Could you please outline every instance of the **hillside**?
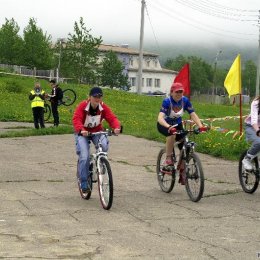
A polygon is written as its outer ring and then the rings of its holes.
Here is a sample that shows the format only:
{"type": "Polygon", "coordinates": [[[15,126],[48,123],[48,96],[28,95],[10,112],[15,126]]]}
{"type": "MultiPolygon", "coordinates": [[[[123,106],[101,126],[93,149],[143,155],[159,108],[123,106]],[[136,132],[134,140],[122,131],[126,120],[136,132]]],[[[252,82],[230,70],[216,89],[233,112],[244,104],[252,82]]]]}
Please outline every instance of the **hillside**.
{"type": "MultiPolygon", "coordinates": [[[[167,59],[174,58],[180,55],[187,56],[196,56],[200,57],[208,63],[214,65],[216,55],[220,49],[222,52],[218,58],[218,66],[226,69],[230,67],[238,53],[241,53],[242,65],[247,60],[253,60],[257,65],[257,56],[258,50],[257,45],[247,45],[243,46],[239,45],[226,45],[218,44],[214,45],[210,44],[181,44],[163,44],[158,47],[158,46],[147,44],[144,47],[146,51],[149,51],[160,54],[160,59],[162,66],[166,61],[167,59]]],[[[138,44],[133,42],[133,47],[138,48],[138,44]]]]}

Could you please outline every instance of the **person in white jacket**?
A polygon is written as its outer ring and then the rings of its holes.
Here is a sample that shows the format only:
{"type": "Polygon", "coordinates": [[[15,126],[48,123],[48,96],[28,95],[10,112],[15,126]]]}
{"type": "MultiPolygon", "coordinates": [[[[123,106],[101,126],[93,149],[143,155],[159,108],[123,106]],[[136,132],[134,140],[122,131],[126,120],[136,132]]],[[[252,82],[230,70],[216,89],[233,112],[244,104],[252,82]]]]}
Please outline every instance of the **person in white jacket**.
{"type": "Polygon", "coordinates": [[[251,104],[251,108],[249,116],[245,119],[245,128],[246,140],[251,143],[252,143],[251,147],[249,148],[245,157],[242,161],[243,165],[246,170],[251,170],[253,169],[253,165],[252,161],[257,155],[260,151],[260,95],[253,100],[251,104]]]}

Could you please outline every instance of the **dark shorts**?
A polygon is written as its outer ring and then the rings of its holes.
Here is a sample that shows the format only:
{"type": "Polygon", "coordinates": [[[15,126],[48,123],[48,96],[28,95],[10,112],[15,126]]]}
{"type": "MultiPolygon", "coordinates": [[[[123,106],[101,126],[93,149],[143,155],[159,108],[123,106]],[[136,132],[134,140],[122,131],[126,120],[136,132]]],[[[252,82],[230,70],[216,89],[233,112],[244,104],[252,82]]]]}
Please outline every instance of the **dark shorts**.
{"type": "MultiPolygon", "coordinates": [[[[161,125],[157,122],[157,128],[159,132],[163,135],[167,137],[171,135],[171,134],[168,133],[168,128],[165,127],[161,125]]],[[[176,137],[176,141],[182,140],[181,139],[185,136],[181,134],[177,134],[176,137]]],[[[175,127],[178,130],[183,130],[183,126],[184,125],[180,124],[179,125],[175,127]]]]}

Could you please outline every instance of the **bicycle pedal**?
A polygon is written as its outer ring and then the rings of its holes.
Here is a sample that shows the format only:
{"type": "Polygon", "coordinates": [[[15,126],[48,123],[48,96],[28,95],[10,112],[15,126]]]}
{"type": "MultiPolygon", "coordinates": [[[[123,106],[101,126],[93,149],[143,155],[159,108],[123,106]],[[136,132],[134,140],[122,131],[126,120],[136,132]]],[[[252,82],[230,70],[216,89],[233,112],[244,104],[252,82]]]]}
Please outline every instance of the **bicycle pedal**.
{"type": "Polygon", "coordinates": [[[167,170],[163,169],[160,171],[160,175],[162,176],[166,174],[169,175],[173,175],[174,173],[172,169],[171,170],[167,170]]]}

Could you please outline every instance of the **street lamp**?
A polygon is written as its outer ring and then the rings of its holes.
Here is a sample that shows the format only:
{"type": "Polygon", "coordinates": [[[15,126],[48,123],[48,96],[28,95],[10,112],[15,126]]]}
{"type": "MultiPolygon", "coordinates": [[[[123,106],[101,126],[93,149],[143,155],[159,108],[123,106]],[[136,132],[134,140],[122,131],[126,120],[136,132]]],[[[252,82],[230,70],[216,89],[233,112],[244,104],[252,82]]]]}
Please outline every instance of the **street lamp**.
{"type": "Polygon", "coordinates": [[[64,38],[58,38],[59,48],[59,57],[57,70],[56,77],[56,81],[58,84],[59,80],[59,76],[61,61],[62,46],[63,42],[64,44],[66,39],[64,38]]]}
{"type": "Polygon", "coordinates": [[[216,75],[217,63],[218,57],[222,52],[222,50],[219,50],[215,57],[214,68],[213,83],[213,90],[212,94],[214,95],[216,91],[216,95],[217,94],[216,79],[216,75]]]}

